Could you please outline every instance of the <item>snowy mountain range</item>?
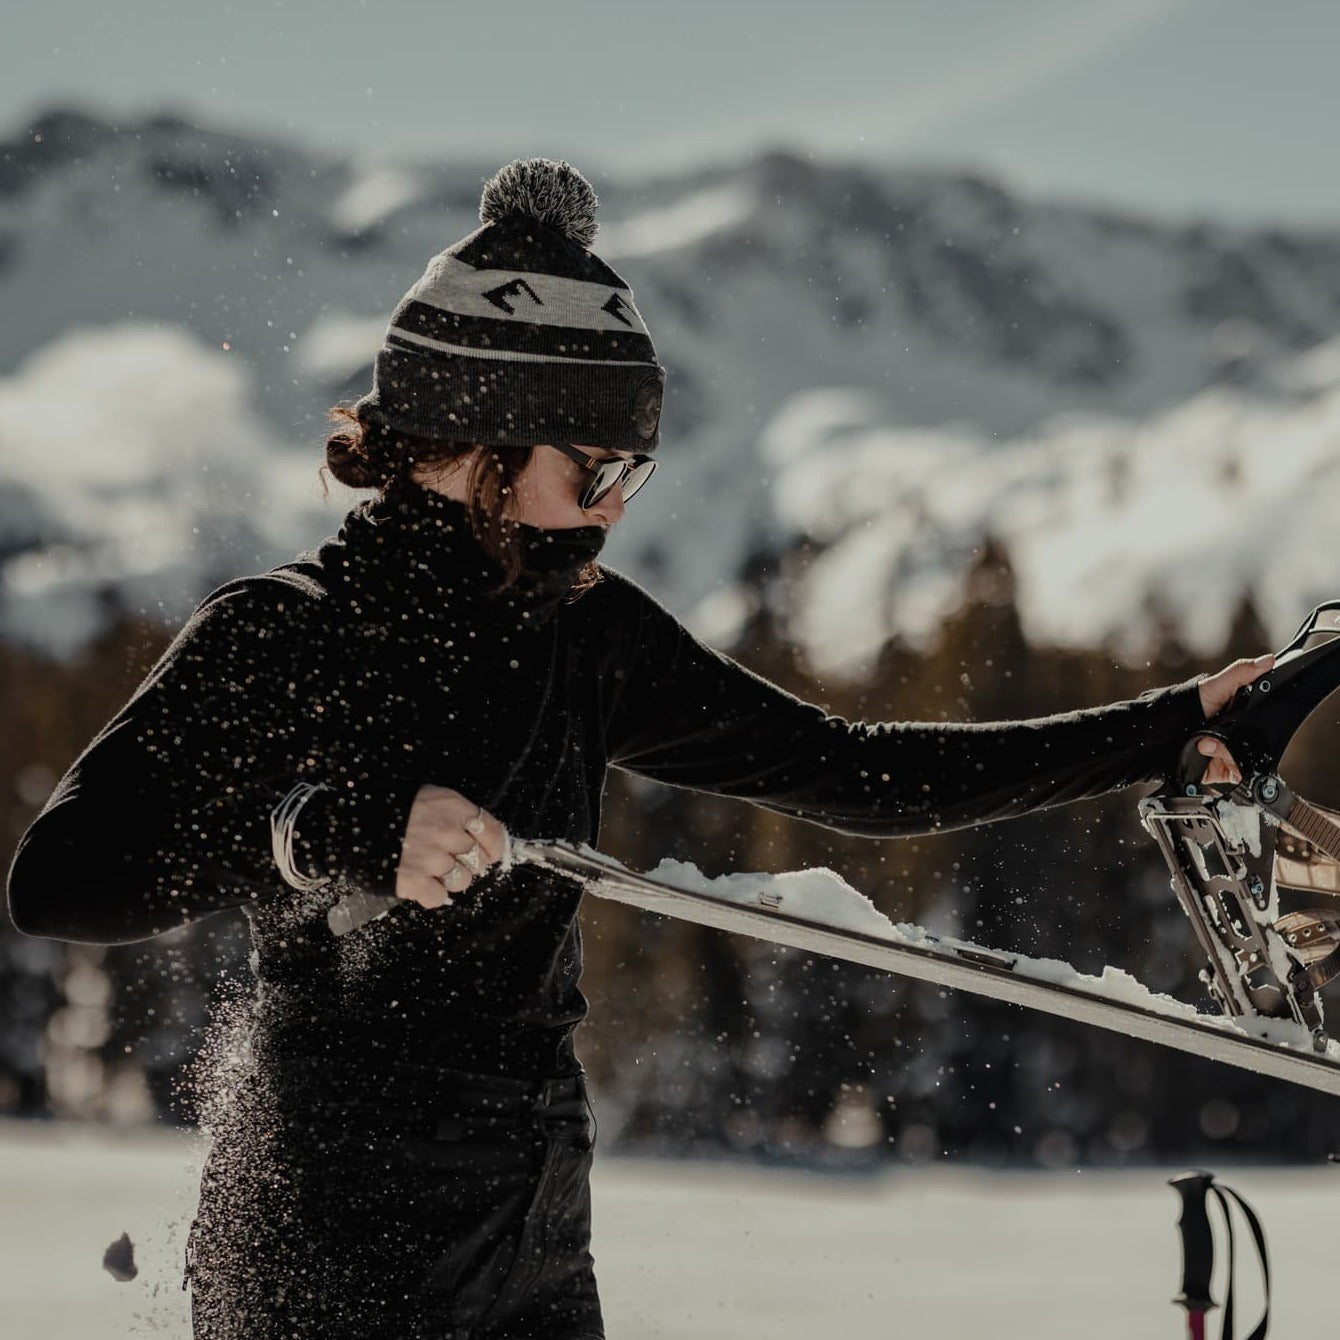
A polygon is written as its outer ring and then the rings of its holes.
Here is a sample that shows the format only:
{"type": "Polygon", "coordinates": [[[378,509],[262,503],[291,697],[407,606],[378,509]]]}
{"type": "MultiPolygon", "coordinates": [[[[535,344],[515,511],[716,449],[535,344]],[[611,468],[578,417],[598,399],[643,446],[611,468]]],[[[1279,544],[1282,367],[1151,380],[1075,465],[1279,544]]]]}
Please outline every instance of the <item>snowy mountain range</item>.
{"type": "MultiPolygon", "coordinates": [[[[814,556],[768,593],[816,671],[858,677],[890,636],[923,644],[961,598],[965,574],[989,537],[1005,547],[1018,571],[1020,609],[1030,638],[1137,657],[1170,619],[1194,646],[1212,651],[1244,593],[1252,595],[1272,634],[1286,635],[1308,605],[1340,588],[1340,234],[1172,226],[1066,204],[1023,201],[992,182],[923,171],[874,171],[777,153],[672,177],[625,183],[597,176],[603,225],[595,249],[628,277],[670,376],[660,476],[631,510],[608,555],[715,639],[728,644],[757,593],[739,581],[748,563],[807,540],[814,556]]],[[[0,154],[0,635],[68,655],[107,618],[108,595],[176,621],[218,581],[285,560],[332,531],[358,496],[333,483],[328,503],[317,485],[325,407],[363,390],[390,310],[432,254],[474,228],[479,187],[495,164],[355,163],[161,117],[129,125],[59,110],[12,134],[0,154]]]]}

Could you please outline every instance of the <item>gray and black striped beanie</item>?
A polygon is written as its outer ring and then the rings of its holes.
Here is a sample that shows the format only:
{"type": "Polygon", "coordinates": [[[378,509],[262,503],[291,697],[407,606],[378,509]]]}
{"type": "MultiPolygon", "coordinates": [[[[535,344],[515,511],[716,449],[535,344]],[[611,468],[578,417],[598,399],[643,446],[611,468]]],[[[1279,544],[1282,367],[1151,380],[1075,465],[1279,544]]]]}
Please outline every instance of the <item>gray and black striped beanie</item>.
{"type": "Polygon", "coordinates": [[[431,260],[424,274],[397,306],[375,364],[373,390],[354,405],[361,419],[397,432],[456,441],[520,446],[557,441],[617,450],[650,451],[657,445],[665,374],[626,282],[588,249],[596,234],[596,195],[587,180],[567,163],[537,158],[509,163],[485,185],[480,206],[481,227],[431,260]]]}

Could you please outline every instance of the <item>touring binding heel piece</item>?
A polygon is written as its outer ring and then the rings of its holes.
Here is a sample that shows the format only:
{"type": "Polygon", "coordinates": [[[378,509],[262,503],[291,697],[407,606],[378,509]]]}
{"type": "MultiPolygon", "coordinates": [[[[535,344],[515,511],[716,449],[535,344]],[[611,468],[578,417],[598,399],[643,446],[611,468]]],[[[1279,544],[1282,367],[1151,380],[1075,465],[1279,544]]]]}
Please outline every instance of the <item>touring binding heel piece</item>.
{"type": "Polygon", "coordinates": [[[1139,804],[1140,819],[1167,861],[1175,893],[1209,962],[1201,975],[1218,1007],[1227,1015],[1242,1019],[1291,1020],[1308,1031],[1318,1052],[1328,1044],[1319,989],[1340,973],[1340,814],[1301,799],[1279,776],[1279,763],[1293,736],[1317,707],[1340,685],[1340,600],[1317,607],[1264,675],[1238,691],[1232,703],[1197,733],[1223,740],[1243,773],[1236,786],[1202,782],[1208,760],[1191,740],[1186,743],[1163,785],[1139,804]],[[1337,898],[1333,909],[1280,912],[1280,886],[1337,898]]]}

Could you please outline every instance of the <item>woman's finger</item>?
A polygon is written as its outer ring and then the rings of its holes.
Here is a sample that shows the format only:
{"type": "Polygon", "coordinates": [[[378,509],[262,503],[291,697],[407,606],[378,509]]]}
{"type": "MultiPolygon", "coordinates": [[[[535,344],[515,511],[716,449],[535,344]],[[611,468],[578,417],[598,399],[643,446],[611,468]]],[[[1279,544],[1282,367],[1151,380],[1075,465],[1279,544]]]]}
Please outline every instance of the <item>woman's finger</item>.
{"type": "Polygon", "coordinates": [[[1198,687],[1203,714],[1208,718],[1214,716],[1229,704],[1240,689],[1245,685],[1253,682],[1272,667],[1274,662],[1274,653],[1268,653],[1253,659],[1242,659],[1234,662],[1220,671],[1201,680],[1198,687]]]}
{"type": "Polygon", "coordinates": [[[421,828],[407,835],[402,844],[401,864],[421,871],[431,878],[437,878],[454,864],[462,850],[467,849],[469,844],[460,834],[440,833],[421,828]]]}
{"type": "Polygon", "coordinates": [[[431,876],[403,869],[398,872],[396,891],[397,898],[415,903],[429,910],[440,908],[449,901],[449,894],[439,879],[431,876]]]}
{"type": "Polygon", "coordinates": [[[1207,783],[1227,783],[1236,785],[1241,779],[1241,773],[1229,749],[1223,742],[1208,736],[1202,736],[1197,739],[1197,751],[1209,759],[1202,780],[1207,783]]]}
{"type": "Polygon", "coordinates": [[[458,858],[466,851],[477,850],[486,865],[493,865],[501,859],[505,850],[506,834],[503,825],[485,810],[476,808],[449,842],[450,849],[458,858]]]}
{"type": "Polygon", "coordinates": [[[454,864],[438,877],[449,894],[462,893],[468,888],[472,880],[472,875],[467,868],[459,864],[454,864]]]}

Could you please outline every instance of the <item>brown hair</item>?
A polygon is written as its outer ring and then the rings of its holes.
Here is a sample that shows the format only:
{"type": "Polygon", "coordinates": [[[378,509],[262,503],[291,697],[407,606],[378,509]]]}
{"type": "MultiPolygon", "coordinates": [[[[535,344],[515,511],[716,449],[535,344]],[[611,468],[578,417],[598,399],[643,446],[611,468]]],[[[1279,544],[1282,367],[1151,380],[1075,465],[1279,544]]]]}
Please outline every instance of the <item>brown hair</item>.
{"type": "MultiPolygon", "coordinates": [[[[503,568],[504,578],[498,589],[506,589],[525,574],[524,547],[516,522],[507,514],[517,479],[529,463],[534,447],[487,445],[411,435],[361,420],[353,408],[341,405],[328,410],[328,416],[336,426],[326,441],[326,465],[321,468],[323,496],[330,497],[324,476],[327,469],[337,481],[351,488],[385,490],[391,483],[411,478],[417,466],[445,466],[475,455],[466,478],[469,516],[474,535],[486,553],[503,568]]],[[[573,597],[588,589],[599,577],[594,561],[584,567],[573,587],[573,597]]]]}

